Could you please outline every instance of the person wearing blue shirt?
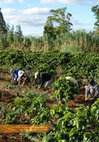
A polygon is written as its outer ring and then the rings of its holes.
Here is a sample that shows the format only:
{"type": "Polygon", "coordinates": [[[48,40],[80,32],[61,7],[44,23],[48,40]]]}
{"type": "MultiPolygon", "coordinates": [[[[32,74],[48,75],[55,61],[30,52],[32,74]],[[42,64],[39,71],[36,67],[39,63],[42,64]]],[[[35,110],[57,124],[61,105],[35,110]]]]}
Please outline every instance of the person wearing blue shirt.
{"type": "Polygon", "coordinates": [[[12,78],[13,81],[17,81],[18,77],[18,74],[19,70],[17,69],[15,69],[13,73],[12,78]]]}
{"type": "Polygon", "coordinates": [[[17,69],[13,69],[13,68],[9,71],[12,75],[12,79],[13,81],[17,81],[18,83],[19,84],[20,84],[20,80],[23,75],[24,75],[24,71],[17,69]]]}

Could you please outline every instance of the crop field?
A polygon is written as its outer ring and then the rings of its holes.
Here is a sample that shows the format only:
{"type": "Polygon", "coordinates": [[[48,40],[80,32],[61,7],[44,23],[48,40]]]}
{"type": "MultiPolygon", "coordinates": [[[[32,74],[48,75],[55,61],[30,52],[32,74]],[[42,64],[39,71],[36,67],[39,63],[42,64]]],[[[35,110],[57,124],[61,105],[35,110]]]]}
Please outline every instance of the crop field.
{"type": "MultiPolygon", "coordinates": [[[[29,2],[18,1],[0,2],[1,6],[5,9],[0,10],[0,142],[99,142],[99,100],[95,93],[99,93],[97,83],[99,86],[99,9],[98,0],[90,3],[75,0],[71,2],[55,0],[55,4],[51,1],[39,0],[41,1],[33,1],[29,2]],[[44,72],[48,73],[52,78],[41,87],[40,81],[44,79],[39,78],[35,79],[35,73],[39,73],[44,72]],[[71,13],[67,11],[67,7],[55,9],[52,9],[48,6],[54,7],[58,7],[58,3],[60,7],[61,7],[61,3],[68,4],[75,4],[76,12],[71,13]],[[18,81],[13,81],[14,74],[11,74],[11,69],[17,69],[25,72],[18,81]],[[88,85],[91,78],[95,79],[91,83],[93,88],[90,87],[88,99],[85,98],[85,85],[88,85]],[[38,125],[40,130],[40,126],[48,126],[48,131],[31,131],[38,125]],[[94,21],[89,17],[93,14],[87,15],[87,11],[89,14],[92,10],[96,20],[92,31],[91,27],[94,21]],[[16,131],[15,126],[25,129],[27,131],[16,131]],[[32,8],[32,2],[34,2],[33,7],[37,2],[42,8],[38,7],[32,8]],[[52,81],[51,86],[47,89],[43,88],[45,84],[47,85],[52,81]],[[7,133],[14,124],[13,132],[7,133]],[[96,97],[94,101],[90,99],[91,95],[96,97]],[[23,35],[24,31],[22,31],[20,26],[25,30],[27,34],[23,35]],[[83,10],[77,8],[77,6],[81,6],[83,10]],[[84,15],[88,16],[86,21],[86,17],[80,17],[84,15]],[[27,78],[26,71],[30,75],[27,78]],[[32,128],[27,129],[28,126],[32,126],[32,128]],[[6,23],[5,19],[10,22],[10,23],[6,23]],[[28,4],[28,8],[23,7],[28,4]],[[74,81],[68,79],[66,78],[72,78],[74,81]],[[46,3],[48,7],[44,8],[46,3]],[[71,22],[71,16],[74,17],[71,22]],[[15,25],[10,26],[13,22],[15,25]],[[21,6],[17,6],[17,4],[21,4],[21,6]],[[93,4],[97,4],[96,6],[92,6],[93,4]],[[90,5],[92,7],[89,12],[90,5]],[[81,14],[78,16],[73,14],[81,14]],[[4,17],[2,12],[5,12],[4,17]],[[86,31],[84,28],[86,24],[86,31]],[[2,132],[2,126],[7,128],[3,128],[2,132]],[[81,13],[77,12],[78,9],[81,13]],[[34,35],[40,35],[38,36],[32,36],[34,35]],[[52,2],[53,6],[50,5],[52,2]]],[[[69,9],[73,8],[73,5],[69,7],[69,9]]]]}
{"type": "Polygon", "coordinates": [[[95,81],[99,82],[99,53],[81,53],[73,54],[66,52],[53,51],[44,53],[44,52],[19,51],[19,50],[0,50],[0,65],[1,63],[0,70],[0,124],[49,124],[51,130],[47,133],[18,133],[0,134],[0,142],[80,142],[91,142],[95,141],[98,142],[99,134],[99,129],[98,125],[99,121],[99,98],[94,103],[86,102],[84,94],[85,92],[84,86],[87,84],[88,77],[94,77],[95,81]],[[11,80],[12,77],[9,71],[12,67],[21,69],[26,71],[30,71],[34,75],[35,71],[39,70],[40,71],[44,71],[52,73],[54,77],[54,81],[52,87],[48,90],[40,89],[35,86],[34,80],[28,84],[20,85],[14,84],[11,80]],[[70,81],[66,81],[64,77],[70,75],[76,78],[78,82],[78,86],[76,89],[70,81]]]}

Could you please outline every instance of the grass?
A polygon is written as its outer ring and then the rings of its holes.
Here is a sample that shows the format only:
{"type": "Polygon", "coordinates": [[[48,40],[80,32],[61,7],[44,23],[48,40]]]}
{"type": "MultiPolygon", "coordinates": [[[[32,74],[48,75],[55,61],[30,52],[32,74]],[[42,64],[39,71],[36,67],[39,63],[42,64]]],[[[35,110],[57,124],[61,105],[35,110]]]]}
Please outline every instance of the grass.
{"type": "Polygon", "coordinates": [[[55,39],[52,38],[48,40],[47,37],[41,36],[43,37],[28,37],[24,36],[21,41],[18,40],[15,34],[11,35],[13,36],[9,38],[9,36],[10,32],[9,32],[7,37],[0,41],[0,46],[1,44],[2,49],[6,49],[7,48],[21,50],[38,51],[45,51],[43,52],[49,51],[55,49],[65,52],[64,51],[74,52],[83,51],[87,52],[90,51],[99,51],[99,35],[92,32],[87,33],[87,32],[83,30],[81,31],[79,30],[77,31],[68,32],[63,35],[59,36],[57,34],[57,38],[55,39]],[[12,39],[14,40],[10,40],[10,38],[12,39]],[[49,42],[50,41],[52,42],[49,42]]]}

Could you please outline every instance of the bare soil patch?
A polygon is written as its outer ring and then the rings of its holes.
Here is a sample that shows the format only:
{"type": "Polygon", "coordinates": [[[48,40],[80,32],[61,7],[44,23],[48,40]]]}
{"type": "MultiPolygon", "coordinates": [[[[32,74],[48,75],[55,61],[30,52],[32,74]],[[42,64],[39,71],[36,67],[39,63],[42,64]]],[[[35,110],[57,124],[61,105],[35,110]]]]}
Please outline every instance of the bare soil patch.
{"type": "Polygon", "coordinates": [[[16,97],[13,95],[9,92],[5,90],[0,90],[0,103],[3,102],[3,104],[7,104],[13,102],[13,99],[16,97]]]}
{"type": "Polygon", "coordinates": [[[18,133],[9,133],[7,134],[0,134],[0,142],[30,142],[28,141],[27,140],[22,138],[22,140],[20,137],[18,133]]]}

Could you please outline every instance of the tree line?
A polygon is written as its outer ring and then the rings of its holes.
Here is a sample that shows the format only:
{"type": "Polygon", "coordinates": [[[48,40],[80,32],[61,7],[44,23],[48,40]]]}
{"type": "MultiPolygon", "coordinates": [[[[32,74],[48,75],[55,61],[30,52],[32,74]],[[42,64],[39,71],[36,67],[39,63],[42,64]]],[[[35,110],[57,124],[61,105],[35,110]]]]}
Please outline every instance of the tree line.
{"type": "Polygon", "coordinates": [[[21,26],[19,25],[18,24],[15,28],[13,24],[11,28],[8,24],[6,25],[2,12],[0,10],[0,47],[3,48],[7,48],[7,47],[19,49],[17,48],[24,49],[22,48],[26,47],[25,49],[31,48],[33,50],[50,50],[55,49],[62,50],[63,52],[64,48],[66,51],[68,46],[69,46],[71,51],[76,48],[77,51],[79,47],[79,50],[92,51],[98,51],[99,44],[98,39],[99,41],[99,6],[97,5],[95,6],[93,6],[91,10],[94,13],[96,20],[95,24],[94,22],[95,28],[95,29],[92,33],[91,30],[88,34],[86,31],[75,31],[77,32],[72,31],[72,27],[71,18],[72,14],[67,12],[67,8],[66,7],[62,8],[59,8],[55,10],[53,9],[50,10],[51,15],[47,17],[47,19],[44,27],[43,36],[38,38],[35,37],[25,36],[22,34],[21,26]],[[71,49],[70,44],[71,43],[72,43],[72,48],[74,49],[71,49]],[[69,37],[68,42],[65,39],[69,37]],[[94,48],[90,50],[90,47],[94,48]],[[91,42],[91,44],[88,43],[91,42]]]}

